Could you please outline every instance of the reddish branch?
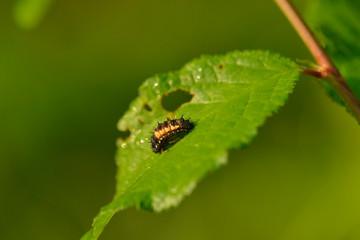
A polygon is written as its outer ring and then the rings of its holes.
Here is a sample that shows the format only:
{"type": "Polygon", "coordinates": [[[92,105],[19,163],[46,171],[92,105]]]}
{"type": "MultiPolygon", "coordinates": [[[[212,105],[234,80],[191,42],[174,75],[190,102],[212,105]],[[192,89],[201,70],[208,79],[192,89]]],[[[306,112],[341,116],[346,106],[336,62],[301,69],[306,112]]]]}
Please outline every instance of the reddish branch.
{"type": "Polygon", "coordinates": [[[275,0],[275,1],[298,33],[319,65],[320,65],[320,68],[316,70],[307,69],[303,69],[303,73],[320,78],[325,79],[328,83],[332,85],[335,90],[338,94],[343,100],[359,123],[360,125],[360,102],[352,91],[348,86],[334,64],[330,58],[321,46],[318,41],[314,36],[309,28],[297,12],[291,3],[287,0],[275,0]]]}

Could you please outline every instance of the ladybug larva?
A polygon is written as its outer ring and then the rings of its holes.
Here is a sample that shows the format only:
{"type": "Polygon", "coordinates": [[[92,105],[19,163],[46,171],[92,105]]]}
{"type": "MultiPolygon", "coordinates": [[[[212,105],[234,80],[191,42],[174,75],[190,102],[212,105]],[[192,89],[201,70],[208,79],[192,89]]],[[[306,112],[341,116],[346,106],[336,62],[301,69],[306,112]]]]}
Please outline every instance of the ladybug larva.
{"type": "Polygon", "coordinates": [[[189,132],[194,128],[194,124],[190,121],[190,117],[187,121],[182,117],[178,119],[168,120],[162,123],[158,123],[158,127],[154,129],[151,139],[151,147],[153,152],[156,153],[163,152],[165,147],[166,147],[170,144],[173,144],[180,140],[182,135],[189,132]]]}

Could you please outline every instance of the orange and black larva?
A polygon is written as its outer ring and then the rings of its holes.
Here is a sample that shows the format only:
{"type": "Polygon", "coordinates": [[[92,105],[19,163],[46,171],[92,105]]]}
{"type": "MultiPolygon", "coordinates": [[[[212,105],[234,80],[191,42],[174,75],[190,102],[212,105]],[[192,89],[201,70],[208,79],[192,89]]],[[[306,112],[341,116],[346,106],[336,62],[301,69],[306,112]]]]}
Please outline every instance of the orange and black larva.
{"type": "Polygon", "coordinates": [[[194,127],[194,124],[188,120],[185,120],[182,116],[181,118],[172,120],[168,120],[162,123],[158,123],[158,124],[157,128],[155,128],[151,138],[151,147],[154,153],[157,153],[162,152],[167,145],[170,141],[174,137],[179,134],[184,133],[190,132],[194,127]]]}

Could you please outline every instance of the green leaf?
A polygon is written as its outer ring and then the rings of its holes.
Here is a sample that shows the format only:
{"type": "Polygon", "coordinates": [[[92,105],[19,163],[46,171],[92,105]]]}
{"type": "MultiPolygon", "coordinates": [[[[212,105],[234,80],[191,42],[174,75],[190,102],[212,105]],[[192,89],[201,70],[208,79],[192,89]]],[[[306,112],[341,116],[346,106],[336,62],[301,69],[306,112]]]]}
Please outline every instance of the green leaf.
{"type": "Polygon", "coordinates": [[[240,52],[236,51],[223,56],[204,56],[187,64],[180,71],[157,75],[145,81],[139,90],[139,97],[132,102],[129,109],[119,122],[118,127],[121,131],[130,131],[130,135],[126,140],[119,139],[116,160],[118,166],[116,194],[112,202],[103,208],[94,220],[92,229],[82,239],[97,239],[115,212],[134,205],[139,208],[153,210],[158,212],[178,205],[185,196],[190,194],[199,180],[209,172],[217,169],[227,161],[227,150],[247,145],[257,133],[257,128],[264,123],[265,119],[277,110],[286,100],[293,88],[299,74],[299,69],[295,63],[278,55],[267,52],[255,51],[240,52]],[[190,117],[196,128],[164,153],[156,154],[152,152],[149,142],[153,130],[157,125],[157,121],[161,122],[175,116],[190,117]],[[179,89],[190,92],[193,96],[191,101],[182,105],[176,112],[168,112],[161,106],[162,96],[179,89]]]}
{"type": "MultiPolygon", "coordinates": [[[[307,17],[309,24],[319,38],[325,49],[332,59],[347,83],[357,96],[359,99],[360,95],[360,16],[360,1],[356,0],[344,0],[340,1],[336,0],[316,0],[308,2],[310,5],[307,13],[307,17]]],[[[329,94],[333,99],[342,104],[345,105],[333,88],[324,82],[326,88],[329,94]]]]}
{"type": "Polygon", "coordinates": [[[47,12],[52,0],[18,0],[15,5],[14,10],[14,19],[18,26],[24,29],[28,30],[32,29],[37,26],[42,19],[46,12],[47,12]]]}

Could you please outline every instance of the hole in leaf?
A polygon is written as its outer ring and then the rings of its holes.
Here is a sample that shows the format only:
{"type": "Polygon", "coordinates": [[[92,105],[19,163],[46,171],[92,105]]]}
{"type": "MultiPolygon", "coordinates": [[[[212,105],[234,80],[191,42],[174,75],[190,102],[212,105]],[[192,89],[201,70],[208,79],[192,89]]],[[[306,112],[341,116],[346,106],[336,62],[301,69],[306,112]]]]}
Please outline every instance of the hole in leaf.
{"type": "Polygon", "coordinates": [[[130,135],[130,131],[128,130],[124,131],[120,131],[119,134],[119,138],[124,139],[122,140],[126,140],[130,135]]]}
{"type": "Polygon", "coordinates": [[[223,64],[219,64],[218,66],[217,64],[217,68],[220,70],[223,70],[224,66],[223,64]]]}
{"type": "Polygon", "coordinates": [[[145,103],[143,106],[143,109],[148,112],[151,112],[152,110],[152,109],[149,104],[145,103]]]}
{"type": "Polygon", "coordinates": [[[165,110],[172,112],[176,110],[182,105],[185,103],[190,102],[193,97],[194,96],[187,91],[183,90],[178,89],[180,90],[173,91],[166,95],[163,95],[161,102],[162,105],[165,110]]]}

